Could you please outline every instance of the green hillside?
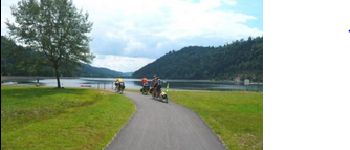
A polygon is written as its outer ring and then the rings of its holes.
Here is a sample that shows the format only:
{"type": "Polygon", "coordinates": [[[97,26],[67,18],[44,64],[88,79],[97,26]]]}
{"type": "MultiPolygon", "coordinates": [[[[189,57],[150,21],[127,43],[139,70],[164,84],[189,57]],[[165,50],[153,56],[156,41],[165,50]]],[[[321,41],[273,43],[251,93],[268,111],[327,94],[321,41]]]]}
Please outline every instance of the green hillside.
{"type": "Polygon", "coordinates": [[[263,72],[263,37],[258,37],[254,39],[250,38],[244,40],[236,41],[227,45],[215,47],[211,47],[193,46],[185,47],[177,51],[171,51],[154,62],[147,65],[134,72],[133,77],[139,78],[146,75],[146,76],[150,77],[156,74],[162,78],[171,79],[207,79],[230,80],[236,79],[238,77],[241,79],[249,79],[258,82],[262,82],[263,78],[262,74],[263,72]]]}
{"type": "Polygon", "coordinates": [[[82,64],[80,70],[80,71],[73,76],[84,77],[111,77],[124,76],[126,75],[122,72],[115,71],[107,68],[98,67],[94,67],[90,65],[86,64],[82,64]]]}

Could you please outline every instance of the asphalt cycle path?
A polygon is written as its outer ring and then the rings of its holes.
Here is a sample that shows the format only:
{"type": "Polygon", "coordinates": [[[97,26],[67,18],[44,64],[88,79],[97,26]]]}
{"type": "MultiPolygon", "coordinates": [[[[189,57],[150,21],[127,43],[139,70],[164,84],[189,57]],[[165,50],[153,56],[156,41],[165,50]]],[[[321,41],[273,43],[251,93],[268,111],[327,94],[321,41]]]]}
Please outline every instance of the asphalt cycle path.
{"type": "Polygon", "coordinates": [[[224,150],[224,147],[217,136],[203,122],[195,113],[188,109],[173,103],[170,100],[169,103],[165,103],[153,100],[150,95],[144,95],[134,92],[125,92],[124,94],[136,104],[137,111],[126,126],[124,127],[106,148],[108,150],[224,150]]]}

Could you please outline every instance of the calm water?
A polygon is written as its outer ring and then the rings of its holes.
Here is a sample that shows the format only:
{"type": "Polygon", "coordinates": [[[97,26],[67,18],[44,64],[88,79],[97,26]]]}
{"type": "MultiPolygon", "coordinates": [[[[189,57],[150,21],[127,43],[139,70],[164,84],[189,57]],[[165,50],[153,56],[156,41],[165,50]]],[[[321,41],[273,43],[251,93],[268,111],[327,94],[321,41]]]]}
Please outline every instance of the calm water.
{"type": "MultiPolygon", "coordinates": [[[[261,84],[239,85],[233,83],[228,81],[219,81],[199,80],[163,80],[162,87],[166,88],[169,83],[170,89],[181,89],[204,90],[241,90],[258,91],[262,91],[263,85],[261,84]]],[[[77,79],[61,79],[61,83],[63,87],[78,87],[95,88],[99,88],[112,89],[115,78],[79,78],[77,79]]],[[[127,88],[132,89],[140,89],[140,79],[124,79],[127,88]]],[[[57,86],[57,79],[45,79],[40,81],[41,85],[53,87],[57,86]]],[[[23,82],[19,82],[19,84],[36,84],[36,81],[25,81],[23,82]]]]}

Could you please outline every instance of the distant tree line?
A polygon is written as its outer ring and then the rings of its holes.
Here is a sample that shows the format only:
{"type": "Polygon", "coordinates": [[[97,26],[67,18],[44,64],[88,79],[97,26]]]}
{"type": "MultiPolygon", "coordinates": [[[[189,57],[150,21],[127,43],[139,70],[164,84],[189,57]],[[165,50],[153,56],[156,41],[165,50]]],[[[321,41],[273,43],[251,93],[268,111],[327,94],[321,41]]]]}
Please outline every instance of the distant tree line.
{"type": "MultiPolygon", "coordinates": [[[[1,75],[4,76],[51,76],[49,77],[55,76],[53,68],[46,63],[45,55],[41,51],[36,51],[28,47],[21,46],[16,44],[15,41],[1,35],[1,75]]],[[[121,72],[116,71],[105,68],[100,68],[91,66],[87,64],[81,63],[77,66],[71,66],[63,67],[60,75],[67,77],[110,77],[125,76],[125,74],[121,72]]]]}
{"type": "Polygon", "coordinates": [[[213,47],[191,46],[183,48],[177,51],[172,50],[154,62],[147,65],[134,72],[133,77],[139,78],[145,76],[151,77],[155,74],[162,78],[171,79],[199,79],[222,80],[248,79],[252,81],[259,82],[263,82],[263,37],[252,38],[250,37],[246,40],[239,40],[223,46],[213,47]]]}

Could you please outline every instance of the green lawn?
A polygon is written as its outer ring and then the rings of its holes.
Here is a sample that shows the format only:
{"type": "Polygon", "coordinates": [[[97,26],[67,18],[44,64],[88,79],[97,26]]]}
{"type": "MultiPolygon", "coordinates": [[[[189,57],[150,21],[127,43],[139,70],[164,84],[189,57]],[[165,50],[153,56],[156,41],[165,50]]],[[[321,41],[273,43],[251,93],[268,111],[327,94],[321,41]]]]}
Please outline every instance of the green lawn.
{"type": "Polygon", "coordinates": [[[202,119],[206,122],[223,141],[228,148],[232,150],[248,150],[263,149],[263,106],[262,93],[254,92],[231,92],[217,91],[213,92],[207,91],[171,91],[169,94],[170,99],[179,104],[186,106],[199,114],[202,119]]]}
{"type": "Polygon", "coordinates": [[[80,149],[91,150],[93,149],[100,150],[105,147],[107,143],[111,140],[115,133],[119,131],[128,121],[135,110],[134,104],[125,97],[121,95],[106,91],[102,91],[87,89],[74,89],[68,88],[62,89],[38,87],[27,87],[1,86],[1,149],[16,149],[21,150],[38,149],[49,149],[56,150],[67,149],[82,150],[80,149]]]}

